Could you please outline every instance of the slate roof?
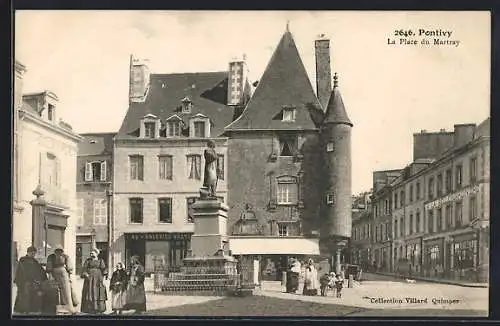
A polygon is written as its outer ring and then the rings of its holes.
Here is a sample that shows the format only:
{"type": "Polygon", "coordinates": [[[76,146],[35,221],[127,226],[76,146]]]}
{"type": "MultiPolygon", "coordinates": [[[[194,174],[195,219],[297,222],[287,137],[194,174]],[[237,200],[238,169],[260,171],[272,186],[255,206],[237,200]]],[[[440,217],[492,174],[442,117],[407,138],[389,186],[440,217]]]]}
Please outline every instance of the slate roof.
{"type": "Polygon", "coordinates": [[[324,119],[323,123],[340,123],[347,124],[353,127],[353,125],[348,116],[338,87],[338,81],[337,76],[335,73],[334,82],[334,86],[332,90],[325,115],[325,119],[324,119]]]}
{"type": "Polygon", "coordinates": [[[240,117],[226,127],[226,131],[241,130],[304,130],[317,129],[323,117],[320,103],[315,95],[310,81],[295,44],[292,34],[287,30],[283,35],[264,72],[251,99],[240,117]],[[284,106],[296,107],[296,116],[294,122],[283,122],[280,118],[284,106]]]}
{"type": "Polygon", "coordinates": [[[210,118],[211,122],[211,137],[220,137],[226,126],[233,121],[234,111],[238,109],[227,105],[228,71],[220,72],[179,73],[169,74],[150,74],[150,87],[145,102],[139,103],[131,103],[116,138],[118,139],[135,138],[139,136],[140,121],[146,114],[152,114],[160,118],[162,122],[174,115],[179,116],[187,125],[190,117],[200,113],[210,118]],[[181,100],[187,96],[192,102],[192,109],[190,114],[181,112],[181,100]]]}
{"type": "Polygon", "coordinates": [[[83,141],[78,144],[78,156],[95,155],[107,155],[112,154],[113,150],[113,139],[116,133],[86,133],[84,134],[80,134],[80,136],[84,137],[83,141]]]}

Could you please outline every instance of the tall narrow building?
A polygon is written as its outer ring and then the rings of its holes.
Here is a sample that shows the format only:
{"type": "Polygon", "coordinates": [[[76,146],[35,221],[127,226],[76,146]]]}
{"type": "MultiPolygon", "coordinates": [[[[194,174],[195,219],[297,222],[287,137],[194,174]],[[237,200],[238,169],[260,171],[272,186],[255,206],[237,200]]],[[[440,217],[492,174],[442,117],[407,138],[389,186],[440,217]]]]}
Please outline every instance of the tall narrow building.
{"type": "Polygon", "coordinates": [[[351,238],[352,217],[351,168],[351,130],[353,125],[348,116],[338,87],[338,77],[335,73],[334,80],[334,86],[327,107],[324,120],[322,124],[321,136],[323,148],[325,167],[325,181],[324,196],[322,208],[322,225],[320,246],[330,253],[339,249],[339,245],[345,245],[342,241],[351,238]]]}
{"type": "Polygon", "coordinates": [[[303,259],[319,255],[319,210],[322,196],[320,188],[322,175],[318,172],[322,165],[319,136],[320,125],[323,118],[323,110],[315,94],[291,32],[286,28],[265,70],[251,99],[240,117],[225,128],[228,139],[228,203],[230,207],[228,214],[228,229],[231,233],[230,246],[233,253],[244,263],[249,260],[258,260],[262,271],[262,278],[272,280],[281,279],[281,269],[286,267],[288,258],[294,256],[303,259]]]}

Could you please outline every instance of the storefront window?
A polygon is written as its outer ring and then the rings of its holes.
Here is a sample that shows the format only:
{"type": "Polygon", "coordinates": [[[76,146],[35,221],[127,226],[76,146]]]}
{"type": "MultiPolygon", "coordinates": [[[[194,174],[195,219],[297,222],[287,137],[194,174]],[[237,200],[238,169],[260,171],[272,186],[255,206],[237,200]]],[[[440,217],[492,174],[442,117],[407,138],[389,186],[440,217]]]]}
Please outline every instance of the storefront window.
{"type": "Polygon", "coordinates": [[[465,241],[458,242],[454,244],[454,267],[459,270],[464,269],[473,268],[475,264],[474,265],[475,259],[475,254],[477,250],[476,245],[476,240],[467,240],[465,241]]]}
{"type": "Polygon", "coordinates": [[[433,266],[440,264],[440,250],[439,246],[435,245],[431,247],[429,251],[430,253],[430,265],[433,266]]]}
{"type": "Polygon", "coordinates": [[[456,202],[455,207],[455,226],[461,226],[463,222],[462,213],[462,201],[458,201],[460,202],[456,202]]]}

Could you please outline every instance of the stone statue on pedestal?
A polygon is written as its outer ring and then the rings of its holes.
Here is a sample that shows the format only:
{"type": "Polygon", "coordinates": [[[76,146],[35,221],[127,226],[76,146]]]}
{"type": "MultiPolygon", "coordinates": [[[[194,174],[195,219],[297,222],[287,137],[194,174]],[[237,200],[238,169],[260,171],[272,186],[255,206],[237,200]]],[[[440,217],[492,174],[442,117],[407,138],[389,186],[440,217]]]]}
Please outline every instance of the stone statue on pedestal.
{"type": "Polygon", "coordinates": [[[215,150],[215,143],[211,140],[207,140],[207,147],[204,152],[205,164],[204,171],[204,175],[203,186],[200,190],[200,197],[203,199],[212,198],[210,199],[216,198],[216,192],[218,177],[218,158],[217,154],[215,150]]]}

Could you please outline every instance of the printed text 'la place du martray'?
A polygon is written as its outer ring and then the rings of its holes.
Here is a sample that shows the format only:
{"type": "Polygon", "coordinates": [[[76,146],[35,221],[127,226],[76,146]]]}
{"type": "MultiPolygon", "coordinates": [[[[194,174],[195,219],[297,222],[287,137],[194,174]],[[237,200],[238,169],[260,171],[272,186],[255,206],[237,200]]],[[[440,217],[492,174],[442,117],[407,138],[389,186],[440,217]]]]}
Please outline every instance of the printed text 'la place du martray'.
{"type": "Polygon", "coordinates": [[[426,29],[420,28],[418,29],[402,29],[394,30],[391,37],[387,38],[387,44],[391,45],[408,46],[414,46],[418,45],[425,46],[444,46],[457,47],[461,44],[460,40],[454,39],[453,31],[441,29],[426,29]]]}

